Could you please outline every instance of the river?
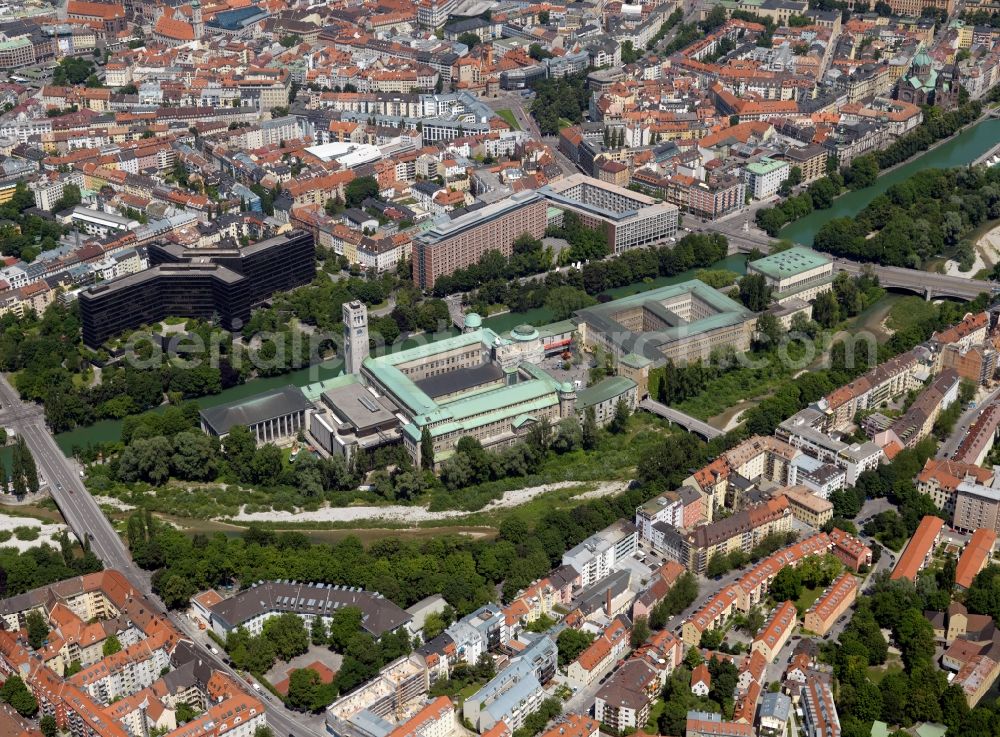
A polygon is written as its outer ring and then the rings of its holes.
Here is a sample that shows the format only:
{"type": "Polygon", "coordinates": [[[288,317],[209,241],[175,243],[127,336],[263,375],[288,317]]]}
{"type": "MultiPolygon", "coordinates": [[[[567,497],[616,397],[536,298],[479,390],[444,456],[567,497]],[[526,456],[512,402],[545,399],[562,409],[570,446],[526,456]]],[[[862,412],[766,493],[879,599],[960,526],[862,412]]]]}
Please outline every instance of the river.
{"type": "MultiPolygon", "coordinates": [[[[300,387],[338,375],[342,368],[342,360],[333,360],[302,368],[280,376],[257,379],[227,389],[218,394],[202,397],[195,400],[202,408],[211,407],[241,399],[289,384],[300,387]]],[[[116,442],[120,439],[123,422],[119,420],[102,420],[94,424],[57,434],[55,440],[66,455],[72,454],[74,447],[85,448],[90,445],[116,442]]],[[[527,312],[501,314],[484,320],[484,324],[499,333],[508,331],[518,324],[527,323],[539,326],[553,321],[551,311],[542,306],[527,312]]],[[[671,277],[662,277],[609,290],[609,294],[619,297],[695,278],[699,269],[693,269],[671,277]]],[[[735,255],[723,259],[707,268],[711,269],[722,269],[745,274],[745,256],[735,255]]],[[[392,350],[401,350],[416,344],[416,340],[410,339],[393,346],[392,350]]],[[[457,334],[455,329],[435,333],[435,340],[457,334]]],[[[0,462],[4,462],[4,454],[0,449],[0,462]]],[[[150,411],[163,412],[165,406],[150,411]]]]}
{"type": "Polygon", "coordinates": [[[779,232],[779,237],[812,246],[816,233],[825,222],[837,217],[854,217],[875,197],[896,184],[925,169],[932,168],[946,168],[967,165],[988,151],[1000,141],[1000,119],[990,118],[968,128],[957,136],[879,177],[875,184],[862,190],[848,192],[835,200],[831,208],[816,211],[788,225],[779,232]]]}

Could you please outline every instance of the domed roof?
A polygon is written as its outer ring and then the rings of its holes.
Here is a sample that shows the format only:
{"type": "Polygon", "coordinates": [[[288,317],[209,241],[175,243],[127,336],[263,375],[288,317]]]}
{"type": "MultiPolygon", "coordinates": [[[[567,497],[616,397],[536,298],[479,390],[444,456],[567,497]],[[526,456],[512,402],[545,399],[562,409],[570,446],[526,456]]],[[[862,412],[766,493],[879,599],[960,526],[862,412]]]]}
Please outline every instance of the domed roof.
{"type": "Polygon", "coordinates": [[[532,340],[538,337],[538,331],[533,326],[526,324],[520,324],[511,330],[511,337],[516,340],[521,341],[527,341],[532,340]]]}
{"type": "Polygon", "coordinates": [[[569,381],[565,381],[561,383],[560,391],[564,393],[569,393],[573,391],[573,385],[569,381]]]}
{"type": "Polygon", "coordinates": [[[474,312],[470,312],[464,316],[464,326],[467,328],[477,328],[482,326],[482,320],[481,316],[474,312]]]}

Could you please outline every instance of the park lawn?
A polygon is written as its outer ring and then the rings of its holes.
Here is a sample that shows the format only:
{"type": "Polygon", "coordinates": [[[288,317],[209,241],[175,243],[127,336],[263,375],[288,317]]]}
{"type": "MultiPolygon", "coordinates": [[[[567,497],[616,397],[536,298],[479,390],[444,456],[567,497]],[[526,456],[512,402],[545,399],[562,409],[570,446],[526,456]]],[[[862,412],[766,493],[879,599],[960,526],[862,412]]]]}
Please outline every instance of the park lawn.
{"type": "Polygon", "coordinates": [[[458,692],[459,703],[462,704],[467,699],[479,691],[482,685],[478,683],[470,683],[458,692]]]}
{"type": "Polygon", "coordinates": [[[803,612],[807,611],[819,597],[825,589],[821,586],[813,589],[803,589],[800,595],[796,601],[796,604],[798,611],[803,612]]]}
{"type": "Polygon", "coordinates": [[[665,707],[665,701],[662,699],[658,699],[653,705],[650,711],[646,726],[646,731],[650,734],[658,734],[658,720],[665,707]]]}
{"type": "Polygon", "coordinates": [[[496,111],[496,114],[509,124],[513,130],[517,131],[521,129],[513,113],[510,109],[501,109],[496,111]]]}
{"type": "Polygon", "coordinates": [[[931,302],[927,302],[922,297],[908,296],[899,300],[892,305],[886,323],[888,327],[894,331],[905,330],[922,323],[936,315],[936,306],[931,302]]]}
{"type": "Polygon", "coordinates": [[[890,673],[902,672],[904,670],[902,664],[889,662],[884,666],[869,666],[868,671],[869,677],[872,682],[877,685],[890,673]]]}

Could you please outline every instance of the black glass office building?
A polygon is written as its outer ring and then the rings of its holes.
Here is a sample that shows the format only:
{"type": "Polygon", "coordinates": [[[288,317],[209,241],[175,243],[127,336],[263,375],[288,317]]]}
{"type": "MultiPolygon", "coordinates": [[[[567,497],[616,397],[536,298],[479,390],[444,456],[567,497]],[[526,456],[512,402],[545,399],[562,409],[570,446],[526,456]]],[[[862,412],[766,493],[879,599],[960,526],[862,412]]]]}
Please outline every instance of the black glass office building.
{"type": "Polygon", "coordinates": [[[217,318],[222,327],[229,330],[239,329],[249,318],[251,310],[275,293],[309,283],[315,275],[315,248],[312,234],[304,231],[293,231],[241,248],[188,248],[172,243],[151,244],[147,249],[151,268],[97,285],[81,292],[79,296],[84,344],[97,348],[110,338],[143,325],[157,322],[171,316],[207,319],[217,318]]]}

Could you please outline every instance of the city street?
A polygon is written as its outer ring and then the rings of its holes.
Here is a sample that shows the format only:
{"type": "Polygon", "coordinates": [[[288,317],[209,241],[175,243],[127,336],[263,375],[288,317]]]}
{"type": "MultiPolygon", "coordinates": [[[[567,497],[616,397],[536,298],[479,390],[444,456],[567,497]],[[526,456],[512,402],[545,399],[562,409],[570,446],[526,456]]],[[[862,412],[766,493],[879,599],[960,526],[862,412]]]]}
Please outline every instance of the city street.
{"type": "Polygon", "coordinates": [[[1000,388],[994,390],[977,402],[975,407],[966,409],[956,422],[953,430],[945,442],[941,444],[936,457],[940,459],[951,458],[964,439],[969,429],[984,411],[1000,394],[1000,388]]]}

